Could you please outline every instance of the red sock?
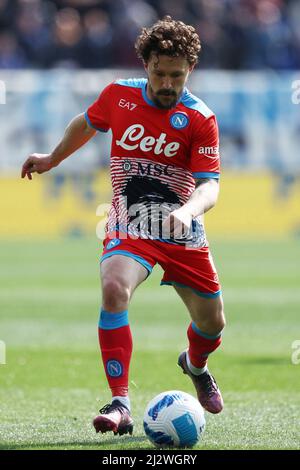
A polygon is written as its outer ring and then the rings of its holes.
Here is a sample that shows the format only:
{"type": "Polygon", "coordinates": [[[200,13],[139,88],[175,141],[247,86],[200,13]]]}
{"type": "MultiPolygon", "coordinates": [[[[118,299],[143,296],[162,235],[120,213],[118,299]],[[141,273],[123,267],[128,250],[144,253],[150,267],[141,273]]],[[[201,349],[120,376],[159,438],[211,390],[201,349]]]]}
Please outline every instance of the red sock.
{"type": "Polygon", "coordinates": [[[118,313],[110,313],[101,309],[98,333],[101,352],[106,375],[113,396],[128,396],[128,382],[129,368],[132,351],[132,337],[128,321],[128,312],[126,311],[118,313]]]}
{"type": "Polygon", "coordinates": [[[197,368],[203,368],[207,363],[208,355],[212,352],[218,348],[221,343],[221,333],[215,336],[211,336],[204,333],[192,322],[189,326],[187,331],[187,335],[189,340],[189,347],[188,352],[190,361],[193,366],[197,368]]]}

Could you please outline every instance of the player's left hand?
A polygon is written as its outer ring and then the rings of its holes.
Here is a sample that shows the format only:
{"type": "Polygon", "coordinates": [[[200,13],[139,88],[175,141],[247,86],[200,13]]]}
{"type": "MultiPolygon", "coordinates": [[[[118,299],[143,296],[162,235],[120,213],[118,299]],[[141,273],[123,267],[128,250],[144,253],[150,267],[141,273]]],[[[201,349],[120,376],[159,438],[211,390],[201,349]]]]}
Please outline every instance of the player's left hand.
{"type": "Polygon", "coordinates": [[[192,215],[183,208],[179,208],[170,213],[163,223],[162,227],[163,233],[164,238],[182,238],[187,235],[191,225],[192,221],[192,215]]]}

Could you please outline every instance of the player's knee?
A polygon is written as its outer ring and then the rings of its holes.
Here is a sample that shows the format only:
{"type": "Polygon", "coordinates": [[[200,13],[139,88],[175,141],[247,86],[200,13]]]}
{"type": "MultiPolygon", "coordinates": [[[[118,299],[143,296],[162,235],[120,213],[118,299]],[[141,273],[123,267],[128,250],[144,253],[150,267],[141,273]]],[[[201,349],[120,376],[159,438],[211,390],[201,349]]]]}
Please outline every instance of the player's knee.
{"type": "Polygon", "coordinates": [[[211,318],[209,319],[200,321],[198,327],[205,333],[206,333],[210,335],[217,335],[223,331],[225,327],[225,320],[221,318],[211,318]]]}
{"type": "Polygon", "coordinates": [[[119,279],[107,278],[109,279],[103,279],[102,283],[103,299],[103,306],[107,311],[117,312],[121,310],[127,309],[130,298],[130,290],[127,284],[123,281],[119,279]]]}
{"type": "Polygon", "coordinates": [[[208,334],[213,335],[219,334],[224,329],[226,324],[224,312],[223,307],[223,302],[220,297],[216,303],[215,301],[213,308],[211,306],[204,314],[202,309],[198,312],[196,312],[200,315],[195,315],[195,322],[198,327],[203,331],[208,334]]]}
{"type": "Polygon", "coordinates": [[[216,319],[214,323],[214,327],[217,332],[220,332],[225,329],[226,323],[224,316],[224,315],[216,319]]]}
{"type": "Polygon", "coordinates": [[[221,302],[218,306],[214,320],[216,330],[217,330],[220,332],[225,328],[226,324],[225,316],[223,306],[223,302],[221,302]]]}

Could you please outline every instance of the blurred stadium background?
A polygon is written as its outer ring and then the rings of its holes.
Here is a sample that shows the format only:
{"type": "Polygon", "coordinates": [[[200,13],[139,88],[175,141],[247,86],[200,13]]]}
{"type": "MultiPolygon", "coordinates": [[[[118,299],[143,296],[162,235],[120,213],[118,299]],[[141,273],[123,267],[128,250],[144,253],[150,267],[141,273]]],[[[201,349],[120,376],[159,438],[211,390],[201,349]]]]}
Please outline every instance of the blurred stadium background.
{"type": "MultiPolygon", "coordinates": [[[[140,29],[166,14],[194,25],[199,33],[203,48],[198,65],[187,86],[216,112],[220,129],[222,157],[221,193],[218,206],[206,216],[206,227],[223,283],[228,321],[223,350],[212,359],[215,374],[223,388],[228,407],[221,418],[210,418],[204,445],[208,448],[299,448],[299,369],[291,363],[292,343],[300,337],[299,310],[300,192],[300,73],[300,1],[293,0],[0,0],[0,278],[0,339],[7,345],[7,366],[0,366],[1,400],[0,448],[55,447],[93,448],[99,440],[91,432],[89,422],[98,405],[95,400],[109,399],[104,380],[98,376],[98,348],[95,328],[99,303],[97,264],[100,243],[95,233],[100,217],[97,206],[110,202],[111,191],[108,170],[110,137],[100,133],[86,147],[64,162],[49,175],[37,176],[30,182],[19,179],[21,166],[27,155],[34,152],[47,153],[53,149],[71,118],[86,109],[106,84],[116,78],[144,75],[132,46],[140,29]],[[248,424],[248,439],[242,434],[245,420],[248,424]],[[23,417],[22,424],[16,422],[18,413],[23,417]]],[[[172,344],[184,347],[186,320],[174,292],[158,287],[159,271],[136,296],[131,310],[137,357],[133,365],[133,392],[140,415],[147,400],[164,389],[178,388],[193,391],[175,368],[177,351],[172,344]],[[154,377],[143,377],[141,366],[153,370],[153,350],[160,351],[164,364],[155,363],[154,377]],[[174,377],[166,366],[174,362],[174,377]],[[160,321],[160,333],[155,329],[160,321]]],[[[146,445],[144,440],[121,444],[132,448],[146,445]]],[[[119,447],[106,437],[101,439],[106,448],[119,447]]]]}
{"type": "Polygon", "coordinates": [[[203,44],[199,67],[192,76],[189,85],[192,92],[202,97],[218,116],[221,136],[223,173],[221,201],[210,219],[210,235],[279,237],[285,235],[297,235],[300,231],[299,208],[299,172],[300,118],[299,107],[291,100],[296,91],[291,86],[299,79],[300,59],[300,5],[299,1],[263,0],[187,0],[183,1],[79,0],[52,1],[30,0],[7,1],[0,0],[0,60],[1,80],[6,84],[6,104],[0,107],[1,138],[0,145],[1,190],[13,189],[10,199],[1,197],[0,208],[5,220],[0,229],[0,236],[50,236],[60,234],[91,234],[95,226],[95,206],[100,202],[110,202],[110,188],[106,178],[99,176],[109,163],[109,136],[99,135],[85,148],[63,164],[50,177],[38,178],[31,187],[17,178],[25,155],[35,152],[48,153],[60,138],[67,123],[74,115],[85,110],[106,84],[118,77],[141,76],[143,72],[135,56],[134,41],[141,27],[149,24],[170,11],[173,16],[196,26],[203,44]]]}

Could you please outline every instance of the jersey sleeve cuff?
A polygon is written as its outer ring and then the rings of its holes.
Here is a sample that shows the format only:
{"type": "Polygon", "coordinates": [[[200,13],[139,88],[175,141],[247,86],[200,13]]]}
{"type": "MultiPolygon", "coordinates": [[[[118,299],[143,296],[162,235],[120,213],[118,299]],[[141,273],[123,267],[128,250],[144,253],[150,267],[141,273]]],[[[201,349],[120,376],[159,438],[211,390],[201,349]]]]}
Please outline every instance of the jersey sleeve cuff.
{"type": "Polygon", "coordinates": [[[195,178],[209,178],[218,179],[220,178],[220,174],[217,172],[193,172],[194,179],[195,178]]]}
{"type": "Polygon", "coordinates": [[[84,116],[86,120],[90,127],[91,127],[98,131],[103,132],[108,132],[109,129],[107,129],[99,128],[92,124],[92,123],[88,115],[87,110],[84,114],[84,116]]]}

